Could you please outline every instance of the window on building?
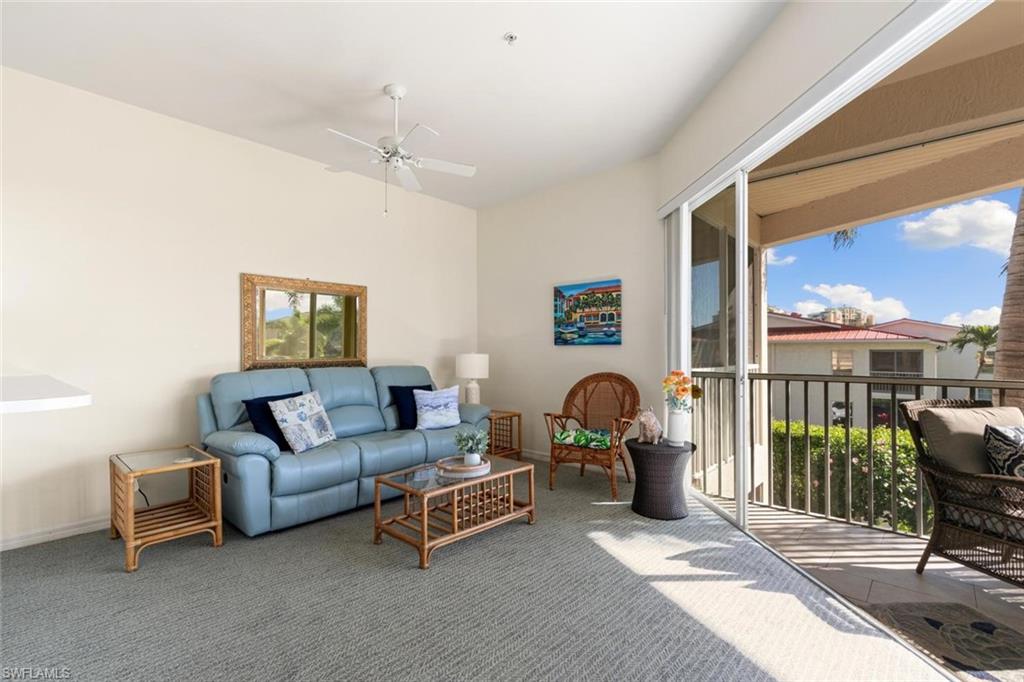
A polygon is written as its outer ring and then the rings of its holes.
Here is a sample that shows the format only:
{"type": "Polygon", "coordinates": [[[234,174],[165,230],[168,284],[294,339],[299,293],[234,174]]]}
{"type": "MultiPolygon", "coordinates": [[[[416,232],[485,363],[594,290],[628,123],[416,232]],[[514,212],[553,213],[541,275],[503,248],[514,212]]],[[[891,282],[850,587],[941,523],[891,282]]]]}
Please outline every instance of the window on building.
{"type": "Polygon", "coordinates": [[[888,376],[914,376],[919,377],[923,376],[923,350],[870,350],[870,371],[871,375],[888,376]]]}
{"type": "MultiPolygon", "coordinates": [[[[907,377],[912,378],[923,377],[923,350],[871,350],[869,354],[870,374],[874,376],[891,377],[907,377]]],[[[873,384],[872,391],[890,391],[892,386],[888,384],[873,384]]],[[[896,389],[900,392],[912,392],[914,388],[908,385],[897,385],[896,389]]]]}
{"type": "Polygon", "coordinates": [[[833,375],[851,376],[853,373],[853,351],[849,350],[832,350],[832,371],[833,375]]]}

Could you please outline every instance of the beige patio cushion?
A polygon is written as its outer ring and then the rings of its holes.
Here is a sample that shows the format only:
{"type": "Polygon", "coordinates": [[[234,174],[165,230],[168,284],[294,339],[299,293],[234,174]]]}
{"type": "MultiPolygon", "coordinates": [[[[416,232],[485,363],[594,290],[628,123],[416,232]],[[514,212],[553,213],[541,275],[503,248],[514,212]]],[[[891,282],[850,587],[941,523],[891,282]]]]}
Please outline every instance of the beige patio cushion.
{"type": "Polygon", "coordinates": [[[929,454],[941,463],[950,468],[967,473],[991,473],[984,442],[985,425],[1012,426],[1024,426],[1024,414],[1017,407],[984,407],[980,408],[929,408],[920,412],[919,421],[929,454]]]}

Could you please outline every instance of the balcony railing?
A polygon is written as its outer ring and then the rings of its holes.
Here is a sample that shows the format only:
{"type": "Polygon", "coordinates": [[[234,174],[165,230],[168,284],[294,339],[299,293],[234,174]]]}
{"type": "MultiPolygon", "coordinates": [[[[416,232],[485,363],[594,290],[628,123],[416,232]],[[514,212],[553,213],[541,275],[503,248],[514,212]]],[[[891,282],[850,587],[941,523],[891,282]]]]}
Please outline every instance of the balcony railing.
{"type": "MultiPolygon", "coordinates": [[[[1004,403],[1008,391],[1024,391],[1024,381],[960,380],[956,379],[901,377],[902,384],[886,384],[886,395],[880,398],[876,376],[842,376],[751,372],[750,376],[750,409],[749,488],[746,492],[749,502],[917,536],[926,536],[931,528],[932,504],[915,463],[916,452],[908,431],[902,425],[897,405],[907,400],[927,398],[991,399],[997,404],[1004,403]]],[[[733,464],[734,375],[730,371],[694,371],[695,383],[704,389],[704,398],[696,401],[693,417],[694,441],[698,445],[693,464],[693,485],[708,495],[734,499],[733,464]]]]}

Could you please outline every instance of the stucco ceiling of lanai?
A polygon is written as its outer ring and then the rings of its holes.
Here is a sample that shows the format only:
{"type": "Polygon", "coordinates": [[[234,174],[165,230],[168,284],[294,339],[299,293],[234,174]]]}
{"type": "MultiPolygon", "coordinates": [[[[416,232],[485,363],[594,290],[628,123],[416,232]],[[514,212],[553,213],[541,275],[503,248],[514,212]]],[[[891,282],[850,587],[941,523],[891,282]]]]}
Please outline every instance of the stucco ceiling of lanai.
{"type": "Polygon", "coordinates": [[[750,175],[749,200],[752,238],[766,246],[797,240],[1024,184],[1024,3],[1013,0],[997,1],[755,169],[750,175]]]}

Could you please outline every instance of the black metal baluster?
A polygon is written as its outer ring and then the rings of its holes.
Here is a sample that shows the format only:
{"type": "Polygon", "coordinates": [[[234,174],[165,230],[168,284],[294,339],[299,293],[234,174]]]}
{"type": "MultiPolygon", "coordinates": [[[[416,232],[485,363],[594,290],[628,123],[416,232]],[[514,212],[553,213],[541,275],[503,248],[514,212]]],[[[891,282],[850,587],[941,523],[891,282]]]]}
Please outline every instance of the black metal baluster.
{"type": "Polygon", "coordinates": [[[845,462],[846,470],[845,493],[845,516],[847,523],[852,521],[852,459],[851,436],[852,407],[850,401],[850,383],[846,382],[844,385],[844,394],[845,406],[844,415],[845,437],[845,462]]]}
{"type": "Polygon", "coordinates": [[[785,497],[787,510],[792,510],[792,444],[791,421],[791,398],[790,381],[786,379],[784,383],[785,397],[785,431],[786,443],[785,458],[786,462],[785,479],[785,497]]]}
{"type": "Polygon", "coordinates": [[[830,444],[831,416],[829,404],[829,383],[827,380],[823,382],[823,415],[824,437],[824,514],[826,518],[831,517],[831,477],[830,444]]]}

